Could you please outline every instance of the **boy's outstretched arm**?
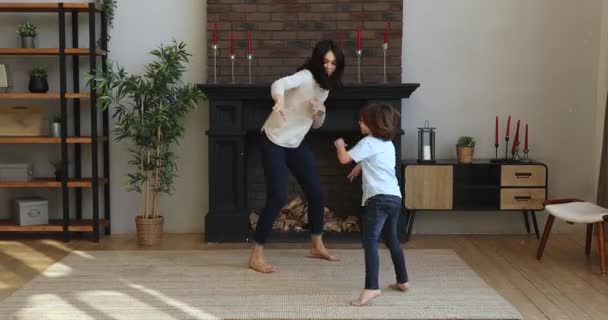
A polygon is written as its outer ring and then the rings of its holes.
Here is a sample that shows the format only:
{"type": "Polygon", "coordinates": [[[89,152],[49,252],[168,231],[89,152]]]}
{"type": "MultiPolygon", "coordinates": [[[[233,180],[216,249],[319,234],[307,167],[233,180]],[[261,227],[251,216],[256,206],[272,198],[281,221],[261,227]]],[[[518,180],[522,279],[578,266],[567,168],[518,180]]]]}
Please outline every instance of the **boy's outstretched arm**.
{"type": "Polygon", "coordinates": [[[353,160],[346,150],[346,145],[343,139],[339,137],[334,143],[334,144],[336,148],[338,161],[342,164],[346,164],[351,162],[353,160]]]}

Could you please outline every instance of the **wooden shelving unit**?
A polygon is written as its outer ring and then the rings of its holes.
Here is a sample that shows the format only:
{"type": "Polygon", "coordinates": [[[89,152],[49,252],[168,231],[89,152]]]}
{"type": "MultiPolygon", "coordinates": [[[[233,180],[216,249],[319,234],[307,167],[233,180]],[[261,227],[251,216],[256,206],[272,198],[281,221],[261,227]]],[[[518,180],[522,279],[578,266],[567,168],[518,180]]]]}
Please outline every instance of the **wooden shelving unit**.
{"type": "Polygon", "coordinates": [[[95,3],[54,3],[6,2],[0,4],[0,17],[6,13],[16,12],[49,13],[57,15],[59,33],[58,48],[0,48],[0,55],[31,56],[58,56],[60,92],[38,93],[0,93],[0,100],[50,100],[60,109],[62,128],[61,137],[33,136],[0,136],[0,144],[55,144],[61,147],[61,163],[63,175],[60,180],[53,178],[38,178],[29,182],[7,181],[0,181],[0,188],[48,188],[61,190],[62,198],[62,217],[58,220],[51,220],[48,224],[33,226],[18,226],[8,219],[0,220],[0,232],[61,232],[67,242],[73,232],[91,232],[95,241],[99,240],[100,230],[104,230],[105,234],[110,234],[109,149],[109,117],[108,110],[99,110],[95,83],[90,84],[87,92],[81,92],[80,87],[80,57],[88,57],[90,73],[94,71],[100,59],[103,71],[107,70],[107,18],[101,7],[95,3]],[[90,136],[81,135],[81,100],[87,100],[90,106],[90,136]],[[78,17],[83,14],[87,16],[89,40],[85,48],[79,46],[79,28],[78,17]],[[92,199],[91,218],[83,218],[83,196],[82,189],[89,189],[92,199]],[[91,159],[91,173],[84,177],[82,170],[82,145],[86,145],[91,159]],[[71,23],[71,45],[67,45],[66,19],[71,23]],[[70,215],[70,195],[75,196],[74,214],[70,215]],[[72,75],[72,89],[68,92],[68,67],[72,75]],[[100,36],[101,48],[97,48],[97,27],[101,25],[100,36]],[[74,174],[68,175],[68,162],[74,163],[74,174]],[[73,119],[68,122],[68,102],[73,108],[69,111],[73,119]],[[100,204],[103,200],[104,216],[100,218],[100,204]],[[103,159],[101,165],[99,159],[99,151],[103,152],[103,159]],[[68,127],[72,127],[73,135],[68,136],[68,127]],[[101,129],[98,122],[101,114],[101,129]],[[68,58],[73,63],[68,66],[68,58]]]}

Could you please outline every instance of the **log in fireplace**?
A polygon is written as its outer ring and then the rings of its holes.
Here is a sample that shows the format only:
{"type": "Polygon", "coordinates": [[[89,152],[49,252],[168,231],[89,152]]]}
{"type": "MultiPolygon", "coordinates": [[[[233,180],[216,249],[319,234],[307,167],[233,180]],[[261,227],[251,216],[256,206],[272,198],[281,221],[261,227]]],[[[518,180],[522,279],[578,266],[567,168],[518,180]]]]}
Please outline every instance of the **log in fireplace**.
{"type": "MultiPolygon", "coordinates": [[[[252,170],[260,170],[250,163],[259,162],[255,143],[257,135],[273,104],[270,94],[270,85],[222,84],[200,84],[199,88],[203,91],[209,100],[209,117],[210,127],[207,133],[209,141],[209,210],[205,218],[205,237],[207,242],[245,242],[251,240],[250,216],[251,212],[260,209],[256,199],[263,200],[252,195],[261,191],[252,181],[252,170]]],[[[326,141],[331,145],[331,138],[342,135],[352,137],[358,136],[358,111],[366,103],[372,101],[384,101],[402,112],[402,99],[410,97],[411,93],[420,86],[416,82],[403,84],[375,84],[347,85],[331,92],[326,104],[328,110],[326,120],[322,128],[318,130],[312,130],[307,139],[326,141]]],[[[402,135],[394,140],[398,160],[396,170],[398,178],[402,180],[402,172],[400,164],[402,135]]],[[[300,232],[283,232],[275,235],[284,240],[292,241],[306,238],[300,232]]],[[[341,188],[333,188],[324,182],[326,193],[326,202],[331,203],[332,193],[341,188]]],[[[331,241],[332,238],[344,238],[339,234],[327,232],[325,238],[331,241]]],[[[405,219],[400,219],[400,229],[404,230],[405,219]]],[[[339,209],[330,208],[338,214],[339,209]]],[[[353,211],[341,214],[351,215],[353,211]]],[[[344,201],[333,201],[339,203],[344,201]]]]}

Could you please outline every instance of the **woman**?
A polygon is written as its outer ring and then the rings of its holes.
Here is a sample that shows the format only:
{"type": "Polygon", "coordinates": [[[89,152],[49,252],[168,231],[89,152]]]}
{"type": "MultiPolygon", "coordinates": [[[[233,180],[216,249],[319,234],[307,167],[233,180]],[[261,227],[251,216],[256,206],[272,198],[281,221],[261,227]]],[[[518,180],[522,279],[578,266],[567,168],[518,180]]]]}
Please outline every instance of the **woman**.
{"type": "Polygon", "coordinates": [[[306,194],[309,210],[308,214],[312,243],[311,256],[332,261],[339,259],[329,254],[322,240],[322,235],[324,212],[323,197],[319,175],[312,152],[307,145],[301,143],[311,127],[317,129],[321,127],[325,119],[326,109],[324,105],[330,90],[340,85],[344,67],[344,55],[332,40],[324,40],[317,43],[313,50],[312,55],[299,69],[295,74],[276,80],[271,87],[271,94],[275,103],[270,114],[262,127],[262,153],[266,187],[266,205],[259,218],[254,236],[255,244],[252,250],[248,266],[255,271],[266,273],[274,272],[276,268],[265,260],[264,247],[278,213],[287,200],[287,167],[294,176],[306,194]]]}

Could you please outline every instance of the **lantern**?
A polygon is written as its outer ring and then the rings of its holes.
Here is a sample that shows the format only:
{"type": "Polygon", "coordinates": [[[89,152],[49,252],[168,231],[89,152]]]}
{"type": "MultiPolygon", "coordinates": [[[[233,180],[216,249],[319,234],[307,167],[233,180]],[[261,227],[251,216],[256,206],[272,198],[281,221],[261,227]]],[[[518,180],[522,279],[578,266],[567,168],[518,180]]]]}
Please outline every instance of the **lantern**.
{"type": "Polygon", "coordinates": [[[427,119],[423,128],[418,128],[418,162],[435,162],[435,128],[429,127],[429,122],[427,119]]]}

